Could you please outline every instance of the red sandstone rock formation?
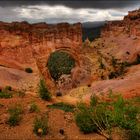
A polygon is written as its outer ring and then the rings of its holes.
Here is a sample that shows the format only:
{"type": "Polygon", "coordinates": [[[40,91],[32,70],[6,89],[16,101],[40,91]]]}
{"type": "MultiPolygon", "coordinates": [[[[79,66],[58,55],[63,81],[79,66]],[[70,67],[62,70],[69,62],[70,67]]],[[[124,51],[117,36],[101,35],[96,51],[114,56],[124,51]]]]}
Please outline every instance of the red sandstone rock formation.
{"type": "MultiPolygon", "coordinates": [[[[83,52],[80,51],[82,44],[82,35],[81,24],[79,23],[71,25],[67,23],[63,23],[54,25],[50,25],[45,23],[31,24],[24,22],[19,23],[19,22],[8,23],[0,22],[0,34],[1,32],[0,41],[0,65],[4,66],[8,68],[14,68],[14,70],[6,69],[7,70],[2,69],[2,72],[8,73],[9,76],[15,74],[15,69],[23,70],[27,67],[31,67],[36,75],[33,77],[37,77],[39,75],[39,71],[43,75],[46,80],[48,86],[54,89],[54,85],[46,67],[47,60],[51,52],[58,50],[63,50],[68,52],[79,62],[76,64],[82,66],[77,68],[72,72],[73,80],[78,81],[77,83],[81,82],[82,79],[88,81],[92,72],[92,74],[94,81],[99,79],[99,75],[98,75],[96,70],[99,69],[94,60],[91,66],[89,64],[88,58],[86,61],[85,53],[79,54],[83,52]],[[94,68],[95,72],[94,75],[92,71],[90,74],[90,67],[94,68]],[[85,78],[89,77],[88,79],[85,78]]],[[[129,61],[127,62],[134,61],[136,58],[137,54],[140,54],[140,15],[139,17],[140,10],[136,10],[138,11],[129,12],[128,16],[125,16],[123,21],[112,21],[107,24],[104,28],[98,43],[103,45],[97,45],[100,46],[94,49],[92,53],[96,51],[105,57],[103,58],[108,60],[108,56],[113,56],[124,61],[129,61]]],[[[29,76],[24,74],[20,77],[27,77],[29,76]]],[[[137,79],[134,81],[139,81],[138,77],[134,77],[137,79]]],[[[7,76],[0,75],[0,78],[7,76]]],[[[22,72],[18,72],[19,76],[22,72]]],[[[115,82],[119,82],[118,78],[115,82]]],[[[97,60],[98,56],[95,56],[97,60]]],[[[122,87],[124,86],[122,83],[122,87]]],[[[104,83],[104,81],[101,82],[104,83]]]]}
{"type": "Polygon", "coordinates": [[[130,36],[139,37],[140,37],[140,9],[138,10],[132,11],[128,13],[128,15],[124,17],[125,18],[121,21],[109,21],[104,28],[101,34],[102,37],[107,36],[105,37],[109,36],[107,37],[112,36],[117,36],[121,34],[126,34],[130,36]]]}
{"type": "MultiPolygon", "coordinates": [[[[138,53],[139,55],[140,53],[140,9],[128,13],[128,15],[124,17],[125,18],[121,21],[112,21],[108,22],[104,28],[103,29],[101,33],[101,38],[108,44],[111,42],[115,44],[117,46],[113,48],[112,49],[111,53],[115,56],[125,61],[134,61],[136,58],[138,53]],[[130,54],[129,55],[125,52],[130,52],[130,54]]],[[[111,51],[111,48],[110,49],[111,51]]]]}
{"type": "Polygon", "coordinates": [[[0,35],[1,33],[0,40],[0,65],[7,67],[24,70],[27,66],[32,68],[35,73],[39,70],[44,77],[47,81],[48,83],[52,81],[49,81],[48,77],[51,79],[47,71],[46,65],[48,57],[49,57],[50,53],[56,50],[60,50],[63,49],[66,51],[68,50],[72,55],[73,53],[75,57],[78,56],[79,49],[82,45],[82,34],[81,25],[80,23],[74,24],[62,23],[54,25],[50,25],[45,23],[31,24],[30,24],[26,22],[16,22],[8,23],[0,22],[0,35]]]}

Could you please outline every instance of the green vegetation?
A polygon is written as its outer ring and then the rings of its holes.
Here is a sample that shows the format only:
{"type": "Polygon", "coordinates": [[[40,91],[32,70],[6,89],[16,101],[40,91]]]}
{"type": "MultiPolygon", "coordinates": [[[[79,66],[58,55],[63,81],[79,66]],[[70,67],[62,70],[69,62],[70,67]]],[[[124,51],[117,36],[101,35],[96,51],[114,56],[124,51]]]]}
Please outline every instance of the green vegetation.
{"type": "Polygon", "coordinates": [[[0,98],[12,98],[13,97],[12,93],[8,92],[6,92],[2,91],[1,93],[0,91],[0,98]]]}
{"type": "Polygon", "coordinates": [[[108,76],[110,80],[111,79],[116,78],[123,75],[125,73],[125,69],[126,67],[125,63],[121,62],[117,59],[112,56],[111,63],[113,67],[113,69],[109,74],[108,76]]]}
{"type": "Polygon", "coordinates": [[[57,51],[53,53],[52,53],[49,58],[47,66],[48,66],[49,71],[51,75],[54,80],[58,80],[62,74],[69,74],[71,73],[71,69],[75,66],[75,61],[68,53],[61,51],[57,51]]]}
{"type": "Polygon", "coordinates": [[[34,102],[30,104],[30,108],[29,109],[30,113],[37,112],[39,112],[40,111],[37,105],[36,105],[34,102]]]}
{"type": "Polygon", "coordinates": [[[129,140],[139,140],[140,138],[140,124],[138,124],[135,128],[129,131],[128,130],[128,134],[129,140]]]}
{"type": "Polygon", "coordinates": [[[97,127],[95,123],[94,122],[92,114],[91,109],[84,104],[83,103],[79,103],[77,106],[77,112],[75,114],[75,120],[77,125],[80,129],[82,131],[85,133],[97,132],[97,127]]]}
{"type": "Polygon", "coordinates": [[[43,116],[41,117],[37,117],[35,118],[33,128],[34,128],[33,131],[36,135],[41,136],[46,135],[48,131],[48,120],[47,116],[43,116]]]}
{"type": "Polygon", "coordinates": [[[11,90],[12,90],[12,87],[8,86],[5,87],[5,88],[0,91],[0,98],[12,98],[13,96],[13,94],[11,90]]]}
{"type": "Polygon", "coordinates": [[[47,101],[51,100],[51,94],[48,90],[47,88],[44,80],[40,80],[39,87],[39,95],[43,100],[47,100],[47,101]]]}
{"type": "Polygon", "coordinates": [[[49,108],[59,109],[64,111],[67,112],[73,112],[75,107],[72,105],[66,104],[62,102],[58,103],[56,103],[52,105],[48,105],[49,108]]]}
{"type": "Polygon", "coordinates": [[[32,73],[34,71],[30,68],[25,68],[25,71],[28,73],[32,73]]]}
{"type": "Polygon", "coordinates": [[[135,137],[133,136],[139,137],[140,133],[139,132],[138,119],[138,115],[140,115],[140,111],[138,107],[133,105],[132,104],[132,103],[125,100],[120,95],[116,96],[113,96],[111,92],[109,96],[109,98],[112,100],[109,102],[101,101],[97,98],[94,96],[95,97],[91,97],[91,101],[90,106],[87,106],[87,105],[83,103],[79,103],[77,106],[77,109],[75,113],[75,119],[76,123],[80,129],[82,131],[85,133],[89,133],[98,131],[100,134],[107,138],[111,138],[111,132],[113,127],[118,127],[127,130],[131,134],[130,137],[135,137]]]}
{"type": "Polygon", "coordinates": [[[22,108],[21,105],[14,105],[14,106],[8,109],[9,115],[10,115],[8,120],[8,124],[11,126],[15,126],[18,125],[21,120],[21,115],[23,111],[22,112],[22,108]]]}
{"type": "Polygon", "coordinates": [[[12,91],[12,87],[11,86],[7,86],[6,85],[5,90],[10,91],[12,91]]]}
{"type": "Polygon", "coordinates": [[[110,79],[117,78],[119,76],[123,75],[125,71],[126,68],[133,65],[137,65],[140,64],[140,55],[138,54],[135,61],[131,62],[132,63],[128,62],[119,62],[118,59],[117,59],[112,56],[111,62],[114,70],[110,72],[109,76],[108,74],[109,78],[110,79]]]}

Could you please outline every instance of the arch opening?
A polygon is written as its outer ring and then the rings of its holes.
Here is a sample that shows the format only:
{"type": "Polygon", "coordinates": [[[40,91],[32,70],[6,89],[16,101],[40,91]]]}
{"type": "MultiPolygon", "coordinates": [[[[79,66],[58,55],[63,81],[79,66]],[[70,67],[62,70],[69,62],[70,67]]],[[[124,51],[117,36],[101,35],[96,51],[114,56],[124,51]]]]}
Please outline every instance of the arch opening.
{"type": "Polygon", "coordinates": [[[49,58],[48,59],[47,66],[50,74],[52,78],[56,81],[62,76],[60,75],[67,74],[71,74],[71,70],[75,67],[76,63],[74,58],[68,53],[62,50],[57,50],[59,51],[56,51],[50,54],[49,58]]]}

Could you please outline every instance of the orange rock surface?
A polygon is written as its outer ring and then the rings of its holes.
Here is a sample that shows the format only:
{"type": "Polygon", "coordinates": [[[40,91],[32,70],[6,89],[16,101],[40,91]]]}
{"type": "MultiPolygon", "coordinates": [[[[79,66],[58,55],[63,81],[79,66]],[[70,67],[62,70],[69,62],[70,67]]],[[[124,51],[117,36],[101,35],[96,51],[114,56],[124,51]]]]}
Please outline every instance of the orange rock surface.
{"type": "Polygon", "coordinates": [[[0,40],[0,65],[4,66],[5,67],[23,70],[27,67],[29,67],[33,69],[34,73],[39,73],[39,72],[43,75],[46,80],[47,78],[46,82],[50,85],[54,86],[52,82],[46,67],[47,60],[51,52],[55,51],[56,50],[63,50],[67,51],[72,54],[76,57],[75,53],[78,54],[79,49],[82,43],[82,32],[81,25],[80,23],[74,24],[62,23],[54,25],[50,25],[45,23],[31,24],[30,24],[26,22],[18,22],[8,23],[0,22],[0,35],[1,33],[0,40]]]}

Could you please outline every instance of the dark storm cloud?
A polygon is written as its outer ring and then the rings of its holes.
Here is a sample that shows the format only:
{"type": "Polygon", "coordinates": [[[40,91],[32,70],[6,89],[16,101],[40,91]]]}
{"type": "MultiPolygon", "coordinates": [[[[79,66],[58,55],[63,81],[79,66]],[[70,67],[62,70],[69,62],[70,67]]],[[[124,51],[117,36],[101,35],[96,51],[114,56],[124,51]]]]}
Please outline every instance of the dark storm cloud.
{"type": "Polygon", "coordinates": [[[62,1],[58,0],[53,0],[49,1],[45,0],[0,0],[0,6],[5,7],[23,6],[34,5],[39,5],[37,4],[42,5],[47,4],[55,6],[53,5],[62,5],[73,8],[94,8],[101,9],[118,8],[123,8],[135,5],[139,3],[140,3],[140,0],[60,0],[62,1]]]}
{"type": "Polygon", "coordinates": [[[121,20],[127,13],[129,11],[137,9],[140,7],[140,0],[60,0],[53,0],[49,1],[45,0],[0,0],[0,21],[4,21],[8,22],[15,21],[21,21],[26,20],[29,22],[46,22],[51,23],[64,22],[68,22],[72,23],[77,22],[97,21],[112,20],[121,20]]]}

